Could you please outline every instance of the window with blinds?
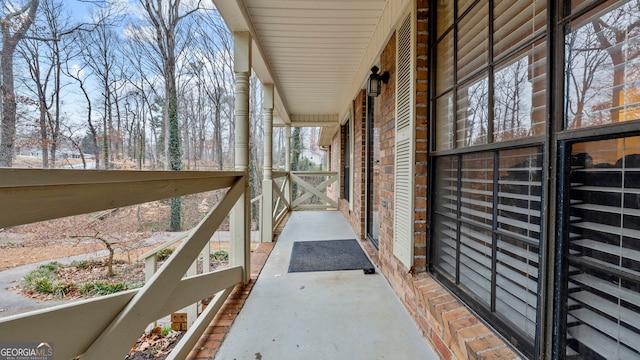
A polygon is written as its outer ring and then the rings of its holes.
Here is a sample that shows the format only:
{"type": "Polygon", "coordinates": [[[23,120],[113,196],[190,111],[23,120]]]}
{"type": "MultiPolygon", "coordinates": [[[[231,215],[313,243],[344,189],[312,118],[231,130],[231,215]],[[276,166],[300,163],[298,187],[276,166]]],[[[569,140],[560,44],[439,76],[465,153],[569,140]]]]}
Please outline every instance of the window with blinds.
{"type": "Polygon", "coordinates": [[[596,359],[640,359],[640,136],[636,136],[640,130],[640,13],[640,3],[636,1],[613,1],[597,2],[572,0],[569,13],[564,17],[565,69],[564,129],[573,130],[576,135],[566,136],[571,158],[567,160],[566,205],[563,210],[565,226],[562,270],[566,277],[561,284],[566,290],[561,302],[565,311],[560,316],[565,336],[565,351],[567,358],[596,359]],[[589,141],[580,140],[580,134],[592,129],[589,141]]]}
{"type": "Polygon", "coordinates": [[[497,328],[511,328],[510,337],[524,348],[532,348],[536,331],[540,239],[541,235],[542,157],[541,147],[493,151],[442,157],[437,159],[435,209],[435,235],[438,245],[435,250],[434,262],[436,270],[460,288],[459,295],[470,297],[480,306],[479,312],[494,315],[497,328]]]}
{"type": "Polygon", "coordinates": [[[432,228],[432,269],[447,285],[526,356],[533,356],[537,335],[538,304],[542,225],[542,153],[547,115],[547,75],[546,0],[511,1],[495,0],[472,1],[439,2],[436,29],[437,39],[434,45],[436,73],[432,104],[435,108],[432,158],[435,162],[432,228]],[[525,138],[529,145],[518,143],[525,138]]]}
{"type": "Polygon", "coordinates": [[[620,0],[566,0],[547,10],[545,0],[460,0],[437,3],[432,51],[435,66],[431,102],[434,120],[430,158],[432,162],[431,272],[527,358],[580,359],[640,359],[640,2],[620,0]]]}
{"type": "Polygon", "coordinates": [[[640,137],[623,138],[575,144],[572,149],[570,184],[570,212],[568,242],[568,292],[566,302],[567,310],[567,354],[594,359],[640,359],[640,137]]]}

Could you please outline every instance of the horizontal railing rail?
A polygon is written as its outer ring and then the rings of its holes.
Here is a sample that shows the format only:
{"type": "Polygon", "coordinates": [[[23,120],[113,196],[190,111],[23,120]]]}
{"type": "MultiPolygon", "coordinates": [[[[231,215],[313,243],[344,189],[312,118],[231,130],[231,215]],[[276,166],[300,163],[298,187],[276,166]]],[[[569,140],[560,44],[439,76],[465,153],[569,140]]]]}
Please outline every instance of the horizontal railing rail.
{"type": "Polygon", "coordinates": [[[246,277],[247,264],[205,274],[183,278],[213,234],[245,192],[247,175],[243,172],[83,171],[73,170],[0,169],[0,227],[5,227],[52,219],[213,190],[228,188],[224,197],[195,228],[186,234],[182,242],[159,270],[139,289],[0,319],[0,340],[8,342],[48,341],[55,344],[55,358],[109,359],[123,358],[148,324],[160,318],[217,293],[216,297],[175,348],[170,358],[185,358],[206,327],[203,322],[212,319],[234,286],[246,277]],[[59,330],[64,323],[64,331],[59,330]]]}

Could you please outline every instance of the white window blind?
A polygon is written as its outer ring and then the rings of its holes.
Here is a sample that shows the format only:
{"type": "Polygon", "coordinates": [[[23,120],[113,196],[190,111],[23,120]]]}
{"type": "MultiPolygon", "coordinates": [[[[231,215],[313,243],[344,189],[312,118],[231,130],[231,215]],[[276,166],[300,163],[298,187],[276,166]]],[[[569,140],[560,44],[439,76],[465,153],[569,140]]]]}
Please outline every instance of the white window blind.
{"type": "Polygon", "coordinates": [[[569,251],[568,256],[567,335],[567,354],[577,354],[596,359],[640,359],[640,146],[640,137],[615,140],[606,140],[577,145],[573,157],[571,174],[569,251]],[[611,145],[619,147],[611,149],[611,145]]]}
{"type": "Polygon", "coordinates": [[[437,159],[435,210],[434,255],[436,270],[458,285],[487,311],[493,313],[505,323],[509,324],[531,341],[535,338],[539,267],[539,244],[541,233],[541,223],[542,163],[541,148],[530,148],[477,153],[442,157],[437,159]]]}

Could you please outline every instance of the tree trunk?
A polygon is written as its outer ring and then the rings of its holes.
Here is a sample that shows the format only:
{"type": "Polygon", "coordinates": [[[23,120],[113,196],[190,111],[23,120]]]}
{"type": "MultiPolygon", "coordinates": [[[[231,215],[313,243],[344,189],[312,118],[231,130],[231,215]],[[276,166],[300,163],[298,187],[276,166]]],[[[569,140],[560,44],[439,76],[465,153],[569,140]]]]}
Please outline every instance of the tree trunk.
{"type": "MultiPolygon", "coordinates": [[[[21,22],[19,25],[12,22],[13,18],[2,19],[0,23],[2,38],[2,48],[0,51],[0,74],[1,76],[2,114],[0,134],[0,167],[11,167],[13,164],[13,157],[16,128],[16,106],[13,67],[13,57],[18,43],[23,37],[33,22],[39,4],[39,0],[32,0],[30,4],[26,4],[23,8],[24,13],[28,10],[27,19],[21,22]],[[14,30],[13,36],[10,30],[14,30]]],[[[19,14],[13,14],[15,18],[19,18],[19,14]]]]}

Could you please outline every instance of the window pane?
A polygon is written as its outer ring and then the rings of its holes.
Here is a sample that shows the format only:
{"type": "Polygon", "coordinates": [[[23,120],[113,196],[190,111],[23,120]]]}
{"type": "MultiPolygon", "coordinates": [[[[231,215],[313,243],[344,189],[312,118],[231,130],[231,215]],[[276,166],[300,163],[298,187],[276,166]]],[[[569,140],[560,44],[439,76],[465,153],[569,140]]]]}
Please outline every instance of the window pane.
{"type": "Polygon", "coordinates": [[[567,97],[565,127],[571,129],[640,119],[640,27],[640,2],[632,1],[589,14],[571,23],[571,30],[565,37],[567,71],[566,75],[567,97]]]}
{"type": "Polygon", "coordinates": [[[458,164],[457,157],[449,156],[450,157],[439,158],[437,161],[437,171],[438,175],[437,190],[435,199],[436,203],[436,211],[441,214],[456,218],[457,218],[458,188],[458,164]]]}
{"type": "Polygon", "coordinates": [[[491,303],[491,294],[492,242],[491,231],[466,224],[461,224],[460,233],[461,250],[460,251],[460,284],[465,287],[474,294],[476,299],[480,300],[487,305],[491,303]]]}
{"type": "Polygon", "coordinates": [[[488,78],[485,72],[482,76],[459,88],[457,95],[457,119],[456,142],[456,147],[460,148],[480,144],[484,144],[488,142],[488,99],[489,93],[488,78]]]}
{"type": "Polygon", "coordinates": [[[434,263],[438,268],[442,270],[454,281],[456,274],[457,260],[457,223],[456,219],[458,199],[458,162],[456,156],[452,156],[437,159],[437,191],[435,195],[435,200],[436,204],[435,209],[437,219],[435,229],[435,233],[439,240],[440,246],[434,247],[435,251],[434,263]]]}
{"type": "Polygon", "coordinates": [[[640,358],[640,137],[627,138],[580,143],[572,146],[571,181],[569,213],[570,221],[569,247],[567,256],[569,269],[568,275],[567,353],[577,353],[583,358],[612,358],[623,359],[640,358]]]}
{"type": "Polygon", "coordinates": [[[489,33],[488,30],[488,5],[486,0],[484,0],[474,7],[473,11],[469,13],[461,19],[458,28],[457,52],[458,76],[458,81],[460,81],[477,71],[487,66],[489,33]]]}
{"type": "Polygon", "coordinates": [[[492,223],[493,203],[493,153],[481,153],[479,154],[470,154],[462,157],[461,172],[461,204],[459,216],[463,219],[490,227],[492,223]]]}
{"type": "Polygon", "coordinates": [[[454,8],[454,1],[439,1],[437,7],[437,37],[439,37],[453,24],[454,8]]]}
{"type": "Polygon", "coordinates": [[[546,113],[546,44],[543,40],[531,46],[530,50],[520,53],[501,64],[496,68],[494,78],[494,141],[503,141],[544,134],[546,113]]]}
{"type": "Polygon", "coordinates": [[[497,259],[496,310],[508,321],[512,323],[533,341],[535,337],[539,266],[538,262],[541,231],[542,161],[542,148],[529,148],[499,152],[498,207],[498,220],[497,259]]]}
{"type": "Polygon", "coordinates": [[[499,323],[499,328],[508,328],[507,338],[528,354],[532,352],[535,341],[538,297],[538,287],[542,208],[542,146],[518,149],[489,151],[436,158],[433,251],[436,272],[452,283],[460,296],[484,305],[475,309],[484,314],[486,319],[499,323]]]}
{"type": "Polygon", "coordinates": [[[436,68],[436,90],[437,96],[453,86],[454,56],[453,57],[454,41],[453,32],[449,32],[437,45],[436,68]]]}
{"type": "Polygon", "coordinates": [[[491,303],[492,256],[492,244],[493,202],[494,190],[493,175],[494,153],[490,152],[463,155],[461,160],[460,199],[460,207],[459,216],[461,220],[460,229],[460,283],[472,292],[481,300],[488,305],[491,303]]]}
{"type": "Polygon", "coordinates": [[[494,57],[498,57],[503,53],[531,39],[535,33],[536,34],[545,29],[547,20],[546,17],[546,0],[540,0],[513,1],[509,0],[495,0],[494,5],[494,57]]]}
{"type": "Polygon", "coordinates": [[[448,93],[436,100],[436,135],[437,133],[436,146],[437,150],[445,150],[453,148],[454,134],[453,96],[452,93],[448,93]]]}

